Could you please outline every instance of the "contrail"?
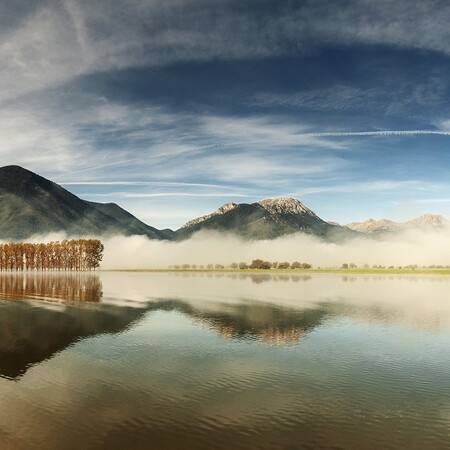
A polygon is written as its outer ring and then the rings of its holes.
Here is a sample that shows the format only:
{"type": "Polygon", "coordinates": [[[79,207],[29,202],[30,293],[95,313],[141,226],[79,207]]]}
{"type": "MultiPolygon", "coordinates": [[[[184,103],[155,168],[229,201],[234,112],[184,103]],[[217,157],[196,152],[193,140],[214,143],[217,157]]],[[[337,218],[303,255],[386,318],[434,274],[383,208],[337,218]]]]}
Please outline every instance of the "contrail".
{"type": "Polygon", "coordinates": [[[319,137],[330,137],[373,136],[393,136],[416,135],[437,135],[450,136],[450,131],[442,130],[380,130],[378,131],[359,131],[337,132],[323,132],[298,134],[298,136],[319,137]]]}
{"type": "MultiPolygon", "coordinates": [[[[316,132],[296,133],[291,136],[294,137],[324,137],[322,138],[331,137],[368,137],[373,136],[377,137],[390,136],[430,135],[450,136],[450,130],[378,130],[376,131],[351,131],[335,132],[331,131],[327,132],[316,132]]],[[[263,141],[256,140],[252,141],[247,141],[228,143],[207,145],[199,147],[194,147],[189,151],[217,150],[235,147],[243,145],[259,144],[263,141]]],[[[293,141],[290,145],[294,145],[293,141]]]]}

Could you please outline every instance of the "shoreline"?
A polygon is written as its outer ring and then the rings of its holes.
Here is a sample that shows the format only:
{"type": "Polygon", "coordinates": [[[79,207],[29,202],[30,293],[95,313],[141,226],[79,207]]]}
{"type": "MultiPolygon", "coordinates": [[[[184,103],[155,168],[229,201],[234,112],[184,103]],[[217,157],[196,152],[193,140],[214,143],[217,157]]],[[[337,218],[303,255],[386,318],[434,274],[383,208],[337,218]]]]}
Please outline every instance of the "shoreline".
{"type": "Polygon", "coordinates": [[[303,269],[233,269],[228,269],[101,269],[96,272],[112,272],[157,273],[216,273],[239,274],[267,274],[271,275],[284,274],[331,274],[354,275],[381,275],[385,274],[390,275],[433,275],[450,276],[450,268],[435,268],[429,269],[425,268],[409,269],[374,269],[370,268],[366,269],[362,268],[351,269],[329,268],[303,269]]]}

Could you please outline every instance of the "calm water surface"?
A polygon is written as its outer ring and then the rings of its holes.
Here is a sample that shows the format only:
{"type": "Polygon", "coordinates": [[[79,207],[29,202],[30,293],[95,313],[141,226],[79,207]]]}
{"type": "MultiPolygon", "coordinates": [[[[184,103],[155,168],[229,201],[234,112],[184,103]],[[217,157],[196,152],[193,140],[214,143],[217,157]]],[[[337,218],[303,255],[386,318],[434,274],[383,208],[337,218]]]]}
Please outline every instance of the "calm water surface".
{"type": "Polygon", "coordinates": [[[402,276],[274,275],[134,273],[101,273],[97,275],[63,274],[0,275],[0,449],[240,449],[297,449],[306,448],[379,449],[386,448],[431,449],[450,448],[450,278],[402,276]]]}

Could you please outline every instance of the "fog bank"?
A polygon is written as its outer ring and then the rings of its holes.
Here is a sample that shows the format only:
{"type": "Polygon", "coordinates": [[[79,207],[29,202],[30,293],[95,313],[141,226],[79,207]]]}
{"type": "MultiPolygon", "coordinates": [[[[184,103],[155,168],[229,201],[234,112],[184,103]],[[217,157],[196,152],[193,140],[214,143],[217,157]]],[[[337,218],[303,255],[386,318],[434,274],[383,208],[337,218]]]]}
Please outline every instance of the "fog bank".
{"type": "MultiPolygon", "coordinates": [[[[404,266],[414,264],[419,266],[442,265],[450,265],[450,227],[434,230],[410,230],[377,238],[363,236],[338,244],[325,242],[316,237],[300,233],[290,235],[273,240],[247,241],[239,238],[234,235],[214,232],[199,232],[186,241],[178,242],[151,240],[144,236],[128,236],[98,237],[103,243],[105,247],[101,268],[106,270],[117,269],[164,269],[172,265],[194,264],[198,265],[217,264],[228,265],[234,262],[249,262],[258,258],[270,261],[287,262],[297,261],[310,263],[315,267],[339,267],[344,263],[353,263],[359,266],[365,265],[404,266]]],[[[64,233],[53,233],[43,236],[33,236],[25,241],[29,242],[45,242],[69,239],[64,233]]]]}
{"type": "Polygon", "coordinates": [[[296,261],[312,263],[314,267],[339,267],[344,263],[353,263],[361,266],[365,264],[374,265],[395,266],[415,264],[420,266],[439,265],[450,265],[450,227],[438,231],[434,230],[427,231],[409,230],[402,233],[376,239],[365,237],[359,237],[341,244],[327,243],[315,237],[302,234],[291,235],[274,240],[254,241],[245,241],[235,236],[211,232],[200,232],[188,240],[180,242],[154,241],[142,236],[120,237],[119,236],[103,239],[105,246],[104,258],[102,265],[102,269],[143,269],[166,268],[171,265],[194,264],[198,265],[217,264],[227,265],[233,262],[249,262],[253,259],[259,258],[271,261],[296,261]]]}

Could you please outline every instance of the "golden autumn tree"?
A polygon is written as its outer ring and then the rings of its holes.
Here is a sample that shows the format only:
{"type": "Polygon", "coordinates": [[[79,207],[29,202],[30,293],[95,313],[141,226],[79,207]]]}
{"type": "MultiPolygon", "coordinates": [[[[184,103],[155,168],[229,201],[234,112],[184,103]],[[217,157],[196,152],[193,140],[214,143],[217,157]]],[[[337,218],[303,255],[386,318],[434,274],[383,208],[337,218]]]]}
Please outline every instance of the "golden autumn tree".
{"type": "Polygon", "coordinates": [[[104,247],[100,240],[94,239],[80,239],[76,240],[65,240],[61,242],[37,243],[12,243],[0,244],[0,271],[22,271],[26,270],[31,271],[47,271],[62,270],[79,271],[90,270],[98,268],[102,259],[104,247]]]}

